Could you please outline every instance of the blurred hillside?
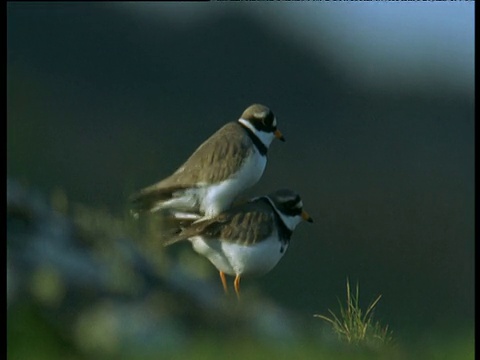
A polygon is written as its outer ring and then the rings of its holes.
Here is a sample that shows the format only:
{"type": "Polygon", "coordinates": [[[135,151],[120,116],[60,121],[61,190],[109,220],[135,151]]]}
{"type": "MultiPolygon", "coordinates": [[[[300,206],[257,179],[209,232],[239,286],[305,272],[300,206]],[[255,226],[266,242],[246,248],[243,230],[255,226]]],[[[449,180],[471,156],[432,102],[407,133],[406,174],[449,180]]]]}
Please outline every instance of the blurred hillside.
{"type": "MultiPolygon", "coordinates": [[[[344,67],[366,58],[358,44],[352,45],[350,54],[340,31],[337,38],[347,53],[325,51],[325,57],[315,46],[325,36],[325,47],[335,46],[335,13],[326,10],[323,19],[331,31],[311,33],[312,41],[299,40],[295,34],[279,30],[288,14],[272,7],[235,7],[235,11],[223,6],[193,22],[196,4],[155,9],[144,8],[149,17],[140,16],[131,8],[117,4],[69,3],[8,3],[7,14],[7,175],[47,195],[60,188],[64,190],[70,200],[123,216],[129,194],[164,177],[177,168],[201,142],[227,121],[235,120],[253,102],[265,103],[274,111],[287,143],[273,143],[265,175],[247,195],[263,194],[279,187],[289,187],[301,193],[306,209],[315,220],[314,226],[299,226],[287,255],[269,275],[245,281],[245,289],[260,289],[277,303],[305,318],[337,306],[336,297],[343,297],[346,277],[359,282],[365,302],[383,293],[377,314],[403,337],[427,334],[432,329],[472,329],[474,309],[474,93],[470,83],[452,81],[456,76],[444,76],[456,69],[442,60],[456,58],[433,45],[426,54],[439,60],[420,69],[404,65],[399,74],[388,73],[388,68],[358,67],[363,76],[355,77],[344,67]],[[372,86],[363,78],[375,77],[392,79],[372,86]]],[[[404,50],[419,48],[414,37],[404,50]]],[[[378,47],[382,60],[390,60],[378,47]]]]}

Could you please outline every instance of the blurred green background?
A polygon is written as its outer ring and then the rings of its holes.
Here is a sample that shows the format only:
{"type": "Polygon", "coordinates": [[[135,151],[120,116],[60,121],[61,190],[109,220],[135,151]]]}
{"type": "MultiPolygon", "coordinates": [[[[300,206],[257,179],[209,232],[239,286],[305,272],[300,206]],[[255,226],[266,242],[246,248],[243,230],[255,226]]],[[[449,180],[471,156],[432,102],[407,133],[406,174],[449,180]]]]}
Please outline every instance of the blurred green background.
{"type": "MultiPolygon", "coordinates": [[[[313,314],[337,308],[337,297],[344,299],[346,277],[360,284],[361,297],[366,302],[383,293],[375,316],[391,327],[400,343],[451,344],[461,354],[473,355],[474,296],[474,86],[473,3],[414,4],[388,3],[206,3],[11,3],[7,3],[7,176],[47,196],[62,188],[69,201],[101,209],[120,218],[126,213],[127,195],[168,175],[179,166],[202,141],[228,121],[236,120],[247,106],[258,101],[273,109],[287,143],[273,143],[264,177],[247,195],[258,195],[286,186],[299,192],[315,224],[298,226],[288,253],[272,272],[261,278],[244,280],[244,291],[259,292],[300,319],[311,323],[313,314]]],[[[37,326],[36,316],[8,305],[8,350],[14,357],[28,337],[25,329],[37,326]]],[[[214,269],[204,264],[219,288],[214,269]]]]}

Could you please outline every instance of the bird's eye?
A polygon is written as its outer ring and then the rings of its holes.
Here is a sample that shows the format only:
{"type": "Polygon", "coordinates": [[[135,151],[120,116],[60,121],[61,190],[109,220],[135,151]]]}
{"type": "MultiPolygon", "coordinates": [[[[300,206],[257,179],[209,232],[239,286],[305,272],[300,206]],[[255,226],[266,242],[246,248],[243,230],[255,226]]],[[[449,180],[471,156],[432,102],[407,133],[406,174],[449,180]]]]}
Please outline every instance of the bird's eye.
{"type": "Polygon", "coordinates": [[[276,127],[276,122],[274,117],[272,113],[269,113],[262,121],[263,125],[269,128],[276,127]]]}
{"type": "Polygon", "coordinates": [[[287,208],[296,208],[298,203],[298,202],[294,200],[289,200],[291,201],[286,202],[286,204],[285,204],[287,208]]]}

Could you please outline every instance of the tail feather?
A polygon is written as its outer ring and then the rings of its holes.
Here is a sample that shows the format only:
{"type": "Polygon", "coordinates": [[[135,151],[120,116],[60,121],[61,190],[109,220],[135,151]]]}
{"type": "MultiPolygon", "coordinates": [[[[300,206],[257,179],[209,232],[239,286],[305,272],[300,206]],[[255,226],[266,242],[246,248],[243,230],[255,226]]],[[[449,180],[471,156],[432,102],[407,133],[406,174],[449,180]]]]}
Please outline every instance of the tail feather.
{"type": "Polygon", "coordinates": [[[203,219],[203,214],[196,212],[181,212],[174,210],[169,210],[162,213],[169,225],[167,226],[171,229],[175,229],[172,231],[164,238],[163,243],[164,246],[168,246],[181,241],[187,240],[192,234],[190,230],[192,230],[192,224],[194,225],[203,219]]]}
{"type": "Polygon", "coordinates": [[[187,240],[189,238],[185,235],[184,230],[188,228],[195,220],[189,220],[181,219],[183,220],[175,219],[170,219],[170,229],[174,229],[172,230],[168,234],[164,233],[163,240],[163,246],[168,246],[181,241],[187,240]]]}
{"type": "Polygon", "coordinates": [[[133,208],[139,211],[147,211],[151,209],[158,201],[164,200],[168,198],[168,194],[151,192],[149,191],[141,191],[132,195],[129,200],[133,208]]]}
{"type": "Polygon", "coordinates": [[[187,238],[178,235],[176,236],[172,236],[167,240],[163,243],[163,246],[169,246],[173,244],[183,240],[187,240],[187,238]]]}
{"type": "Polygon", "coordinates": [[[180,190],[180,188],[173,188],[159,189],[154,187],[150,187],[142,190],[130,196],[129,201],[131,205],[131,212],[135,215],[146,212],[153,212],[161,208],[163,203],[164,203],[171,199],[176,191],[180,190]]]}
{"type": "Polygon", "coordinates": [[[161,225],[158,231],[159,239],[165,247],[177,242],[188,239],[183,235],[184,231],[193,223],[204,217],[204,214],[200,213],[198,203],[194,192],[184,191],[185,187],[171,187],[167,188],[154,185],[141,190],[130,196],[129,201],[131,205],[130,213],[137,219],[141,213],[151,213],[155,212],[155,218],[161,225]]]}

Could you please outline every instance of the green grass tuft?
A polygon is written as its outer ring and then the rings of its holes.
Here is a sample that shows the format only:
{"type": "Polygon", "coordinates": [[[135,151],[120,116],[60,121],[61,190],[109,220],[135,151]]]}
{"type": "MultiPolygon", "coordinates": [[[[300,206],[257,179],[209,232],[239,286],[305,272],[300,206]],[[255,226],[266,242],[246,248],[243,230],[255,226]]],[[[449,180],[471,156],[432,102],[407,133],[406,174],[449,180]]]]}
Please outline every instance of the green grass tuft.
{"type": "Polygon", "coordinates": [[[338,300],[340,308],[340,314],[336,315],[333,311],[329,309],[330,317],[316,313],[313,317],[317,317],[331,324],[333,331],[338,335],[341,340],[350,344],[371,346],[376,347],[383,345],[391,344],[393,340],[392,332],[387,325],[383,327],[378,321],[374,322],[373,319],[374,310],[383,295],[379,295],[374,301],[373,300],[364,312],[359,305],[359,286],[357,282],[355,292],[356,293],[352,294],[349,280],[347,277],[346,288],[346,302],[345,306],[338,300]]]}

